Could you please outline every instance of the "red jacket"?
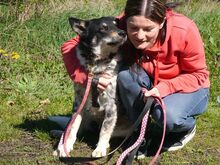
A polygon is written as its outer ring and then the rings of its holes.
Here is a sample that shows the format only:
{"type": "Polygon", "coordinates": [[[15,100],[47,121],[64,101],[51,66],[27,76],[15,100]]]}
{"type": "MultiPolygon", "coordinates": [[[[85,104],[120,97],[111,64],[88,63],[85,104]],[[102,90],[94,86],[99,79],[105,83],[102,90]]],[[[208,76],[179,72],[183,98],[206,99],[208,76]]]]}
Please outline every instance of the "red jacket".
{"type": "MultiPolygon", "coordinates": [[[[193,92],[201,88],[208,88],[210,85],[209,78],[209,74],[206,63],[205,58],[205,54],[202,40],[198,29],[194,22],[186,17],[180,14],[176,13],[169,9],[166,14],[167,24],[167,29],[165,41],[161,46],[158,41],[152,48],[146,50],[142,50],[142,54],[147,57],[140,62],[141,65],[150,76],[155,79],[156,78],[158,82],[155,86],[158,90],[161,96],[164,97],[168,95],[173,93],[180,92],[184,93],[193,92]]],[[[79,40],[79,36],[66,42],[62,45],[61,50],[66,68],[72,80],[76,83],[85,84],[87,80],[87,74],[88,74],[80,64],[75,54],[75,48],[79,40]]],[[[121,17],[121,21],[124,22],[123,17],[121,17]]]]}

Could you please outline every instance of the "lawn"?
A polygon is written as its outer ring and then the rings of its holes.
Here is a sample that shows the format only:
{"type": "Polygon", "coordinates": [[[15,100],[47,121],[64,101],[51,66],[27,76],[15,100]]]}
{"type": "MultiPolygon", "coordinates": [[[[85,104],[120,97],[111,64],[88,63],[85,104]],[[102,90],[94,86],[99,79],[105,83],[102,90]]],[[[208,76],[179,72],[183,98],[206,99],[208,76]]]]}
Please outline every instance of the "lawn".
{"type": "MultiPolygon", "coordinates": [[[[47,117],[51,115],[69,115],[71,112],[72,104],[74,97],[73,90],[73,85],[65,70],[60,51],[60,45],[67,40],[74,36],[68,24],[68,17],[73,16],[85,19],[109,15],[116,16],[122,12],[124,4],[124,0],[81,0],[77,1],[69,0],[37,0],[24,3],[18,0],[14,0],[14,4],[3,1],[0,2],[0,107],[0,164],[7,165],[28,164],[64,164],[56,157],[52,156],[53,150],[59,140],[50,136],[50,130],[59,128],[53,123],[48,121],[47,117]]],[[[197,24],[201,32],[206,50],[207,62],[210,72],[211,85],[210,100],[207,110],[204,115],[199,117],[197,123],[197,132],[195,138],[182,150],[175,152],[166,152],[161,154],[158,160],[157,164],[208,164],[212,165],[219,164],[220,160],[220,102],[216,100],[220,93],[220,42],[219,38],[220,34],[220,3],[216,1],[211,1],[205,0],[199,1],[193,0],[187,2],[177,9],[194,20],[197,24]]],[[[89,156],[94,148],[96,136],[90,139],[85,137],[78,140],[72,153],[73,156],[89,156]]],[[[121,151],[120,149],[108,163],[103,160],[97,161],[98,164],[114,164],[121,151]]],[[[150,157],[146,160],[140,161],[135,161],[134,164],[148,164],[150,157]]],[[[113,145],[117,140],[113,139],[112,141],[113,145]]]]}

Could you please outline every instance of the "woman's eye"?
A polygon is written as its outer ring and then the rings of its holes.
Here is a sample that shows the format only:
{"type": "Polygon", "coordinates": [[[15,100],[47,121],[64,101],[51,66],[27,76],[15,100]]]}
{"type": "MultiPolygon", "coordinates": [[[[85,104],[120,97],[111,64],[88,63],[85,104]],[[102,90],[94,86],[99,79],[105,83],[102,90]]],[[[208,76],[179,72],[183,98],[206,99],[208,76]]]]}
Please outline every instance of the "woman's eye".
{"type": "Polygon", "coordinates": [[[134,31],[139,29],[136,27],[130,27],[130,29],[134,31]]]}
{"type": "Polygon", "coordinates": [[[151,28],[144,28],[143,30],[147,32],[149,32],[153,29],[151,28]]]}
{"type": "MultiPolygon", "coordinates": [[[[128,28],[132,31],[137,31],[141,28],[138,27],[132,26],[128,28]]],[[[149,32],[154,28],[148,27],[144,28],[141,29],[146,32],[149,32]]]]}

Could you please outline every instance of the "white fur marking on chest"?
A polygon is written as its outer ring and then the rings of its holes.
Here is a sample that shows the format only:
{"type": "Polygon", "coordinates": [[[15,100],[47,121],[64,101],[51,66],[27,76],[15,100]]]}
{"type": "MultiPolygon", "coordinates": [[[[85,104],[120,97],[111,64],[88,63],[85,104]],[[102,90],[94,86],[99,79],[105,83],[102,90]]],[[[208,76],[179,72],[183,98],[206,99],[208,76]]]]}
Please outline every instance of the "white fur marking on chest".
{"type": "Polygon", "coordinates": [[[102,53],[101,46],[102,45],[98,45],[94,47],[93,48],[93,53],[96,55],[100,55],[102,53]]]}

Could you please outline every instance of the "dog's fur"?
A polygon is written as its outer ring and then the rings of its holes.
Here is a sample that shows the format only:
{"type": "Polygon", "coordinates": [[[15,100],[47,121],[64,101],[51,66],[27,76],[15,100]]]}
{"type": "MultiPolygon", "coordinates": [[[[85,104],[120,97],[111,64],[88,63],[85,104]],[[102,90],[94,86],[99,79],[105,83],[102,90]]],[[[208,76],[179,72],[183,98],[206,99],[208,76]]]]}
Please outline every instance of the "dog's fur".
{"type": "MultiPolygon", "coordinates": [[[[67,151],[70,152],[73,148],[73,144],[75,143],[78,130],[82,127],[87,127],[90,120],[101,121],[102,124],[100,132],[99,139],[96,149],[92,152],[92,156],[95,157],[105,156],[107,153],[107,149],[109,146],[109,141],[112,135],[117,119],[117,108],[116,101],[117,97],[116,90],[116,82],[118,70],[119,69],[118,62],[120,60],[120,56],[118,52],[120,46],[125,42],[126,38],[126,34],[122,29],[117,28],[115,18],[111,17],[104,17],[96,19],[88,20],[87,21],[74,18],[68,18],[73,31],[80,35],[80,41],[76,49],[76,55],[79,60],[81,65],[87,70],[95,75],[100,75],[106,73],[112,75],[111,82],[103,92],[99,92],[98,99],[99,108],[92,106],[92,95],[90,91],[90,93],[85,106],[81,114],[77,116],[77,117],[71,129],[70,134],[67,140],[67,151]]],[[[85,86],[75,84],[75,102],[76,108],[80,105],[85,91],[85,86]]],[[[59,146],[57,150],[59,156],[64,157],[66,156],[63,150],[59,146]]]]}

